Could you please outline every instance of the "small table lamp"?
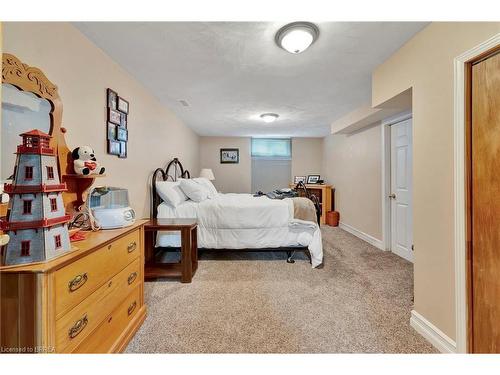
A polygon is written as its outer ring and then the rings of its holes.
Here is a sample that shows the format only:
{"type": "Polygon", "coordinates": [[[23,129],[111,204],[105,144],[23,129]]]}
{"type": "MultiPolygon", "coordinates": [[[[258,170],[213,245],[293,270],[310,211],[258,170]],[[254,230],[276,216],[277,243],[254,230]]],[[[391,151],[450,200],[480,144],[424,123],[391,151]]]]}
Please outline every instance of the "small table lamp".
{"type": "Polygon", "coordinates": [[[215,178],[212,169],[205,168],[207,169],[202,169],[200,173],[200,177],[203,177],[208,179],[209,180],[215,180],[215,178]]]}

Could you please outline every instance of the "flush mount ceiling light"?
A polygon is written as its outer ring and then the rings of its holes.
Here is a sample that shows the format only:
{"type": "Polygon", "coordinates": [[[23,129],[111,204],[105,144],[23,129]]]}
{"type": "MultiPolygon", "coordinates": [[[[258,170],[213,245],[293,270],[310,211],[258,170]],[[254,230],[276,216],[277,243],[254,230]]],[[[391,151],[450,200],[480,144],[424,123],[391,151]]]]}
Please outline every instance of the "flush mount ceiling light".
{"type": "Polygon", "coordinates": [[[259,116],[265,121],[263,122],[270,123],[275,121],[278,119],[279,115],[275,113],[265,113],[259,116]]]}
{"type": "Polygon", "coordinates": [[[317,26],[309,22],[294,22],[284,26],[276,33],[275,40],[278,46],[291,53],[298,54],[306,50],[309,46],[315,42],[319,35],[319,30],[317,26]]]}

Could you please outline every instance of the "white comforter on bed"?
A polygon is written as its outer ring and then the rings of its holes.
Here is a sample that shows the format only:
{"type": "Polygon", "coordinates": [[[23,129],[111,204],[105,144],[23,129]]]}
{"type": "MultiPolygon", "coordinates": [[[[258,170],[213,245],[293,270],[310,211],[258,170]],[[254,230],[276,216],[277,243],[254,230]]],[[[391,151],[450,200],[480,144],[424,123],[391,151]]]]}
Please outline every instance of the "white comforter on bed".
{"type": "MultiPolygon", "coordinates": [[[[219,194],[215,197],[198,203],[187,201],[176,207],[163,203],[158,207],[158,218],[186,218],[195,217],[198,221],[198,243],[200,248],[223,248],[232,249],[255,248],[267,248],[291,246],[307,246],[311,254],[312,266],[316,267],[322,263],[323,257],[321,234],[319,227],[316,223],[294,219],[293,214],[293,200],[289,199],[279,200],[272,200],[266,197],[254,197],[250,194],[219,194]]],[[[158,236],[157,246],[179,246],[177,236],[173,237],[171,233],[163,232],[158,236]]]]}

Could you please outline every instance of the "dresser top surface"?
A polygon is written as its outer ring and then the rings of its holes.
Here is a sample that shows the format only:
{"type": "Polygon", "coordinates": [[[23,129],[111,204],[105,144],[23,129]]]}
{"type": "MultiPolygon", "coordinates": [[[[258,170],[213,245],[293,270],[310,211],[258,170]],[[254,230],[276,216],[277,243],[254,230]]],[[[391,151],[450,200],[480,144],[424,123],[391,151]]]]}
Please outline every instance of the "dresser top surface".
{"type": "Polygon", "coordinates": [[[138,220],[132,225],[124,228],[109,230],[100,230],[96,232],[84,232],[87,237],[83,240],[71,243],[72,247],[71,251],[61,256],[45,262],[41,262],[6,266],[0,266],[0,273],[46,273],[60,268],[67,264],[72,262],[96,250],[141,227],[148,221],[146,220],[138,220]]]}

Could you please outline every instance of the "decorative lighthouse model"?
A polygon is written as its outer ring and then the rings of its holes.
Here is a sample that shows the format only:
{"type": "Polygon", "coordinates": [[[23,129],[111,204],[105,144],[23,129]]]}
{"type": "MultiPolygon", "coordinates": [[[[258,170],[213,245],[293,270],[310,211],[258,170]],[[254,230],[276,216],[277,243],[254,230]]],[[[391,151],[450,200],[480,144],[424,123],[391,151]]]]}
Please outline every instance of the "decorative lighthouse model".
{"type": "Polygon", "coordinates": [[[65,214],[62,192],[66,190],[66,184],[60,182],[55,152],[49,145],[51,136],[38,130],[34,130],[21,134],[23,141],[17,148],[17,156],[13,184],[4,185],[4,191],[10,195],[9,206],[6,220],[0,223],[0,228],[10,236],[10,240],[6,246],[4,264],[9,265],[44,261],[61,255],[71,249],[67,224],[71,216],[65,214]]]}

